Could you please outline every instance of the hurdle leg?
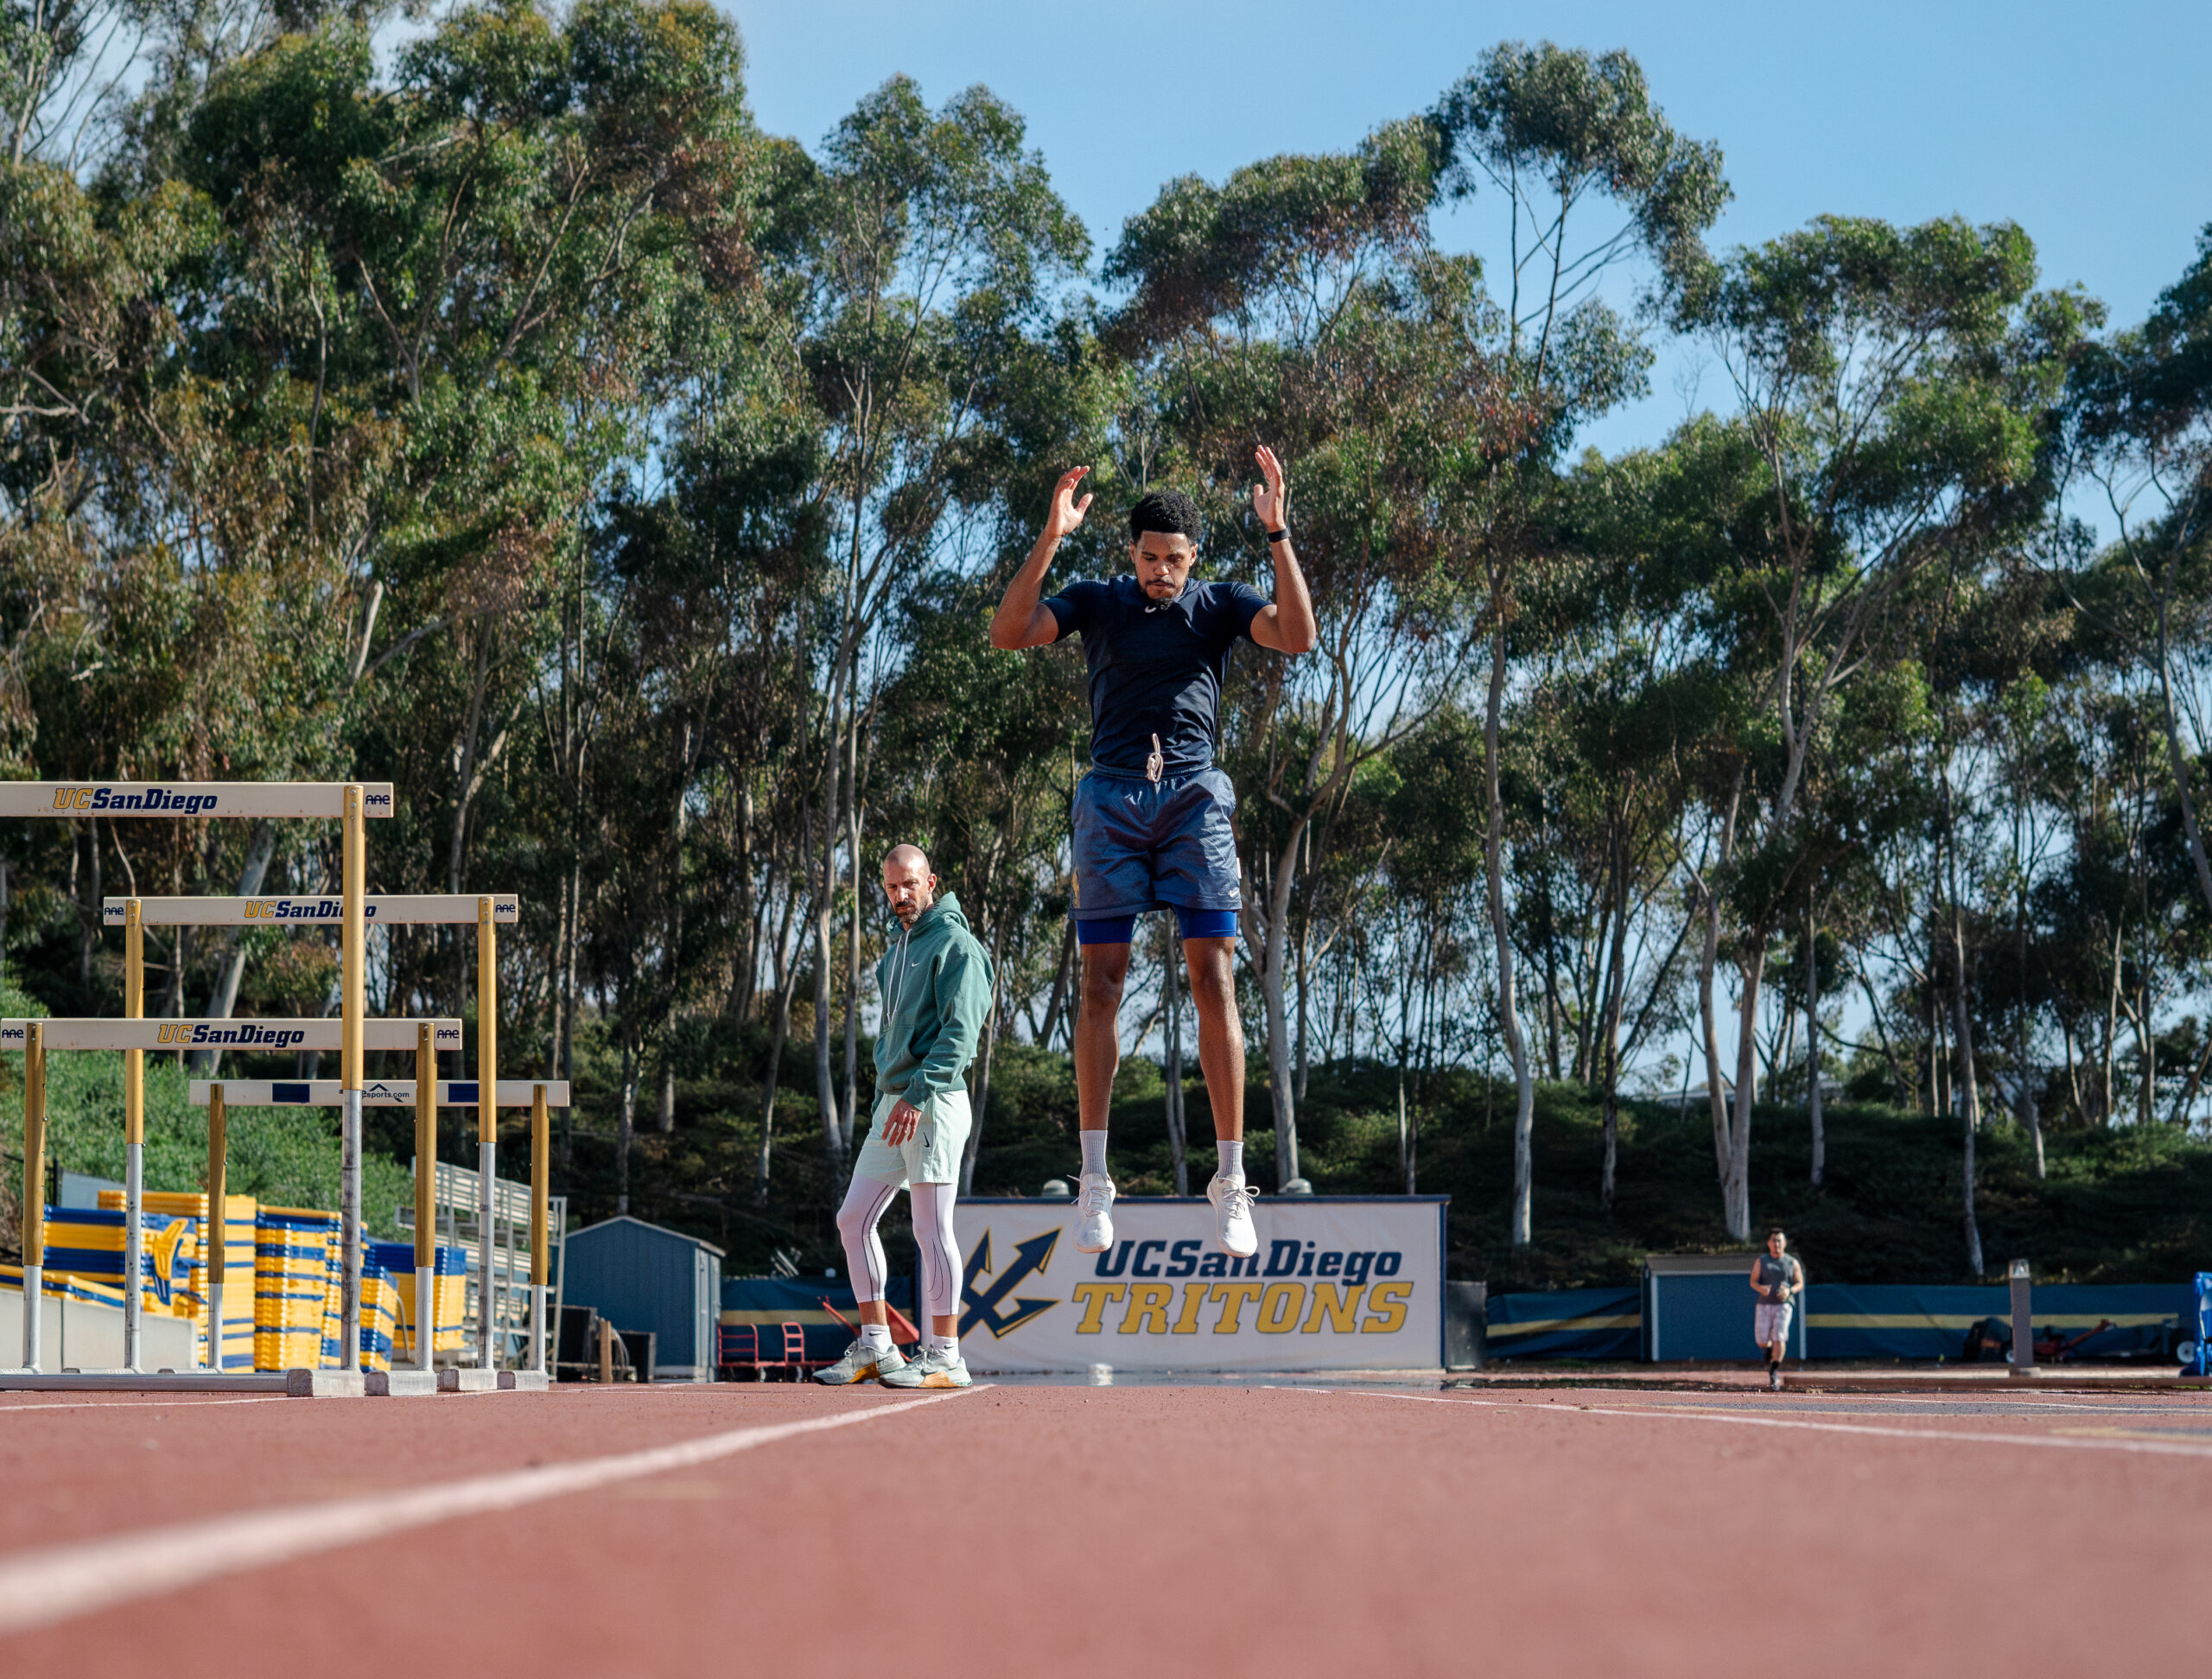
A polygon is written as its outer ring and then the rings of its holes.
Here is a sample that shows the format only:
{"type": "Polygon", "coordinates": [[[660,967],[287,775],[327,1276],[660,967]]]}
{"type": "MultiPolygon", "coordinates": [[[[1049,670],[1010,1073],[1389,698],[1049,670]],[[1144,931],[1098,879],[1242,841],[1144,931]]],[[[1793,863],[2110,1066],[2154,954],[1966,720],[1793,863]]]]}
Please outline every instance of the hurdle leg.
{"type": "Polygon", "coordinates": [[[480,897],[478,925],[478,1046],[479,1148],[478,1367],[494,1368],[493,1331],[494,1313],[493,1255],[496,1182],[497,1116],[497,1046],[498,1007],[496,936],[492,898],[480,897]]]}
{"type": "Polygon", "coordinates": [[[29,1029],[25,1056],[23,1181],[22,1250],[23,1261],[24,1309],[22,1339],[23,1364],[28,1371],[39,1371],[42,1361],[43,1252],[44,1241],[43,1195],[45,1129],[45,1057],[42,1026],[34,1022],[29,1029]]]}
{"type": "MultiPolygon", "coordinates": [[[[123,1274],[124,1369],[135,1372],[140,1369],[143,1326],[143,1050],[124,1051],[125,1141],[123,1274]]],[[[124,1013],[127,1019],[143,1017],[143,932],[141,902],[134,897],[125,906],[124,1013]]]]}
{"type": "Polygon", "coordinates": [[[210,1090],[208,1125],[207,1214],[202,1224],[209,1242],[206,1267],[207,1283],[207,1369],[219,1373],[224,1369],[224,1319],[223,1309],[227,1235],[226,1169],[226,1103],[224,1086],[219,1083],[210,1090]]]}
{"type": "Polygon", "coordinates": [[[548,1257],[550,1199],[549,1120],[547,1092],[542,1084],[533,1088],[531,1118],[531,1244],[532,1348],[531,1368],[543,1375],[548,1372],[548,1257]]]}
{"type": "Polygon", "coordinates": [[[350,783],[344,792],[341,868],[343,900],[341,942],[341,1234],[342,1253],[340,1320],[341,1368],[351,1371],[363,1367],[360,1344],[362,1251],[361,1207],[362,1088],[364,1075],[362,1034],[365,952],[365,788],[350,783]]]}
{"type": "Polygon", "coordinates": [[[416,1063],[416,1092],[414,1205],[415,1334],[417,1370],[433,1369],[435,1330],[435,1201],[436,1130],[436,1062],[432,1027],[425,1025],[419,1027],[416,1063]]]}

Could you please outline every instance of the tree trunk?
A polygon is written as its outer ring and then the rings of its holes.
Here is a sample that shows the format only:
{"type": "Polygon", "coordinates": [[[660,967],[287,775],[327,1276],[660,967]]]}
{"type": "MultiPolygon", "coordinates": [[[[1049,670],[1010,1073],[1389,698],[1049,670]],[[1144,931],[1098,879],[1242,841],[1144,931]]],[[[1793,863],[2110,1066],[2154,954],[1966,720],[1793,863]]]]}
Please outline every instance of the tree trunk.
{"type": "Polygon", "coordinates": [[[1964,1226],[1970,1274],[1979,1280],[1986,1271],[1976,1213],[1976,1129],[1970,1110],[1963,1124],[1964,1146],[1962,1175],[1964,1226]]]}
{"type": "Polygon", "coordinates": [[[622,1047],[617,1148],[617,1186],[616,1212],[618,1215],[628,1212],[631,1149],[633,1142],[638,1072],[637,1053],[626,1028],[622,1047]]]}
{"type": "Polygon", "coordinates": [[[971,1127],[963,1149],[958,1192],[963,1198],[972,1193],[973,1178],[988,1103],[999,1027],[1001,988],[1001,969],[1007,918],[1000,916],[995,921],[990,954],[992,984],[990,1005],[982,1039],[982,1052],[977,1084],[971,1106],[971,1127]]]}
{"type": "Polygon", "coordinates": [[[1764,931],[1751,939],[1740,964],[1744,982],[1736,1085],[1729,1139],[1727,1173],[1723,1183],[1725,1225],[1732,1238],[1739,1242],[1750,1239],[1751,1218],[1748,1182],[1748,1163],[1758,1077],[1755,1023],[1766,951],[1764,931]]]}
{"type": "Polygon", "coordinates": [[[1293,888],[1295,882],[1299,844],[1309,817],[1296,822],[1271,870],[1267,901],[1258,907],[1266,938],[1260,968],[1272,1110],[1275,1130],[1275,1160],[1278,1186],[1300,1176],[1296,1123],[1297,1085],[1286,995],[1293,888]]]}
{"type": "MultiPolygon", "coordinates": [[[[207,1009],[210,1018],[229,1019],[234,1008],[246,959],[237,930],[226,933],[222,975],[207,1009]]],[[[236,896],[251,897],[260,894],[275,848],[276,829],[274,822],[264,821],[256,826],[238,880],[236,896]]],[[[219,1063],[220,1050],[196,1051],[191,1060],[194,1077],[212,1078],[219,1063]]],[[[4,920],[0,920],[0,933],[4,932],[4,920]]]]}
{"type": "Polygon", "coordinates": [[[1820,998],[1816,917],[1808,907],[1806,946],[1805,994],[1805,1027],[1807,1041],[1808,1107],[1811,1141],[1810,1182],[1816,1186],[1822,1185],[1825,1163],[1824,1107],[1821,1091],[1819,1011],[1820,998]]]}
{"type": "Polygon", "coordinates": [[[1503,820],[1500,779],[1500,734],[1506,652],[1502,589],[1494,588],[1491,604],[1497,620],[1493,630],[1484,727],[1484,765],[1487,816],[1484,855],[1488,907],[1497,958],[1497,1016],[1515,1081],[1514,1173],[1510,1227],[1510,1246],[1529,1246],[1533,1231],[1533,1077],[1515,996],[1514,953],[1504,897],[1502,863],[1503,820]]]}
{"type": "Polygon", "coordinates": [[[1058,961],[1042,1028],[1038,1041],[1038,1047],[1049,1049],[1058,1032],[1063,1011],[1069,999],[1076,946],[1076,924],[1071,916],[1065,923],[1058,961]]]}
{"type": "Polygon", "coordinates": [[[673,1134],[675,1116],[676,1077],[672,1059],[663,1059],[656,1119],[657,1131],[663,1135],[673,1134]]]}

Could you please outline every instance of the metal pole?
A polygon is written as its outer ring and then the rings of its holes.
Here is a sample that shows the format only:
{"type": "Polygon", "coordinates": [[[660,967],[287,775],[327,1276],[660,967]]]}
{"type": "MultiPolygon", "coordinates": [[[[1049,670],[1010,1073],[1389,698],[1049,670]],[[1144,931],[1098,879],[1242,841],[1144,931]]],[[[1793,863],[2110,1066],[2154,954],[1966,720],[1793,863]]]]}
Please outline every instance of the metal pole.
{"type": "Polygon", "coordinates": [[[487,1369],[494,1366],[493,1345],[493,1255],[497,1134],[497,1040],[498,1021],[497,950],[493,899],[480,897],[478,919],[479,1243],[478,1281],[478,1366],[487,1369]]]}
{"type": "Polygon", "coordinates": [[[415,1148],[415,1294],[414,1326],[417,1369],[432,1370],[435,1333],[435,1183],[436,1170],[435,1056],[433,1029],[425,1024],[419,1027],[416,1061],[416,1094],[415,1148]]]}
{"type": "Polygon", "coordinates": [[[342,1266],[340,1327],[340,1369],[360,1369],[361,1278],[362,1275],[361,1182],[363,1054],[361,1029],[365,1006],[365,880],[364,788],[356,783],[345,787],[342,830],[341,1038],[341,1221],[342,1266]]]}
{"type": "Polygon", "coordinates": [[[207,1213],[203,1224],[208,1243],[207,1263],[208,1340],[207,1368],[219,1373],[224,1367],[224,1298],[227,1235],[226,1173],[226,1114],[225,1086],[218,1082],[210,1091],[208,1120],[207,1213]]]}
{"type": "Polygon", "coordinates": [[[24,1098],[24,1181],[22,1218],[24,1297],[22,1348],[24,1367],[33,1372],[41,1369],[42,1348],[44,1217],[43,1211],[46,1103],[43,1027],[35,1022],[29,1027],[25,1059],[24,1098]]]}
{"type": "Polygon", "coordinates": [[[2009,1266],[2010,1303],[2012,1325],[2012,1375],[2025,1377],[2035,1375],[2035,1353],[2031,1313],[2031,1279],[2030,1261],[2016,1258],[2009,1266]]]}
{"type": "Polygon", "coordinates": [[[542,1084],[533,1086],[531,1124],[531,1220],[530,1238],[532,1323],[534,1345],[531,1367],[542,1374],[548,1371],[548,1271],[550,1170],[549,1166],[549,1115],[546,1089],[542,1084]]]}
{"type": "MultiPolygon", "coordinates": [[[[140,1369],[143,1285],[143,1050],[124,1051],[125,1141],[123,1278],[124,1336],[123,1364],[127,1371],[140,1369]]],[[[141,900],[133,897],[125,905],[124,1010],[127,1019],[143,1018],[143,928],[141,900]]]]}

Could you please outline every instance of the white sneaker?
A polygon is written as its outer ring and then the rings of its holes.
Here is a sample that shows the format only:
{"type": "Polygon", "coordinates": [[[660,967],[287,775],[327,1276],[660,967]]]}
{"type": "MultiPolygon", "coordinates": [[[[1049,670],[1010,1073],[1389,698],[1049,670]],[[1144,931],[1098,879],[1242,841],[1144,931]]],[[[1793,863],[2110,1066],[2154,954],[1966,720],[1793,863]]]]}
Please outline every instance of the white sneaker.
{"type": "Polygon", "coordinates": [[[1207,1194],[1217,1212],[1218,1242],[1224,1252],[1239,1258],[1255,1255],[1259,1244],[1251,1210],[1257,1193],[1240,1178],[1232,1180],[1217,1174],[1210,1181],[1207,1194]]]}
{"type": "Polygon", "coordinates": [[[971,1385],[971,1377],[957,1348],[949,1354],[925,1346],[914,1360],[906,1363],[901,1369],[883,1375],[883,1385],[903,1389],[926,1388],[964,1388],[971,1385]]]}
{"type": "Polygon", "coordinates": [[[812,1372],[812,1379],[826,1385],[848,1385],[874,1379],[881,1380],[903,1369],[908,1362],[894,1345],[887,1345],[880,1352],[869,1350],[864,1339],[855,1339],[838,1362],[812,1372]]]}
{"type": "Polygon", "coordinates": [[[1081,1218],[1074,1245],[1078,1253],[1096,1254],[1109,1250],[1114,1243],[1114,1227],[1109,1212],[1116,1192],[1110,1179],[1103,1173],[1084,1173],[1080,1176],[1077,1198],[1081,1218]]]}

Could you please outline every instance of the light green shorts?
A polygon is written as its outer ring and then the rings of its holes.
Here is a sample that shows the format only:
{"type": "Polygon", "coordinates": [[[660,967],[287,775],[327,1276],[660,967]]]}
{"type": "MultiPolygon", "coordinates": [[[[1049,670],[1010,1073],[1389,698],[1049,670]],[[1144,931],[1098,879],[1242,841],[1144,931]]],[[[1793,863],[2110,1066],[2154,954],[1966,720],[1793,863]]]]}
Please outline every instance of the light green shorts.
{"type": "Polygon", "coordinates": [[[902,1186],[916,1183],[957,1183],[962,1156],[973,1121],[967,1092],[959,1090],[932,1097],[921,1110],[921,1117],[912,1135],[901,1145],[893,1146],[882,1141],[881,1131],[899,1097],[895,1094],[879,1095],[874,1102],[870,1125],[855,1159],[855,1175],[902,1186]]]}

